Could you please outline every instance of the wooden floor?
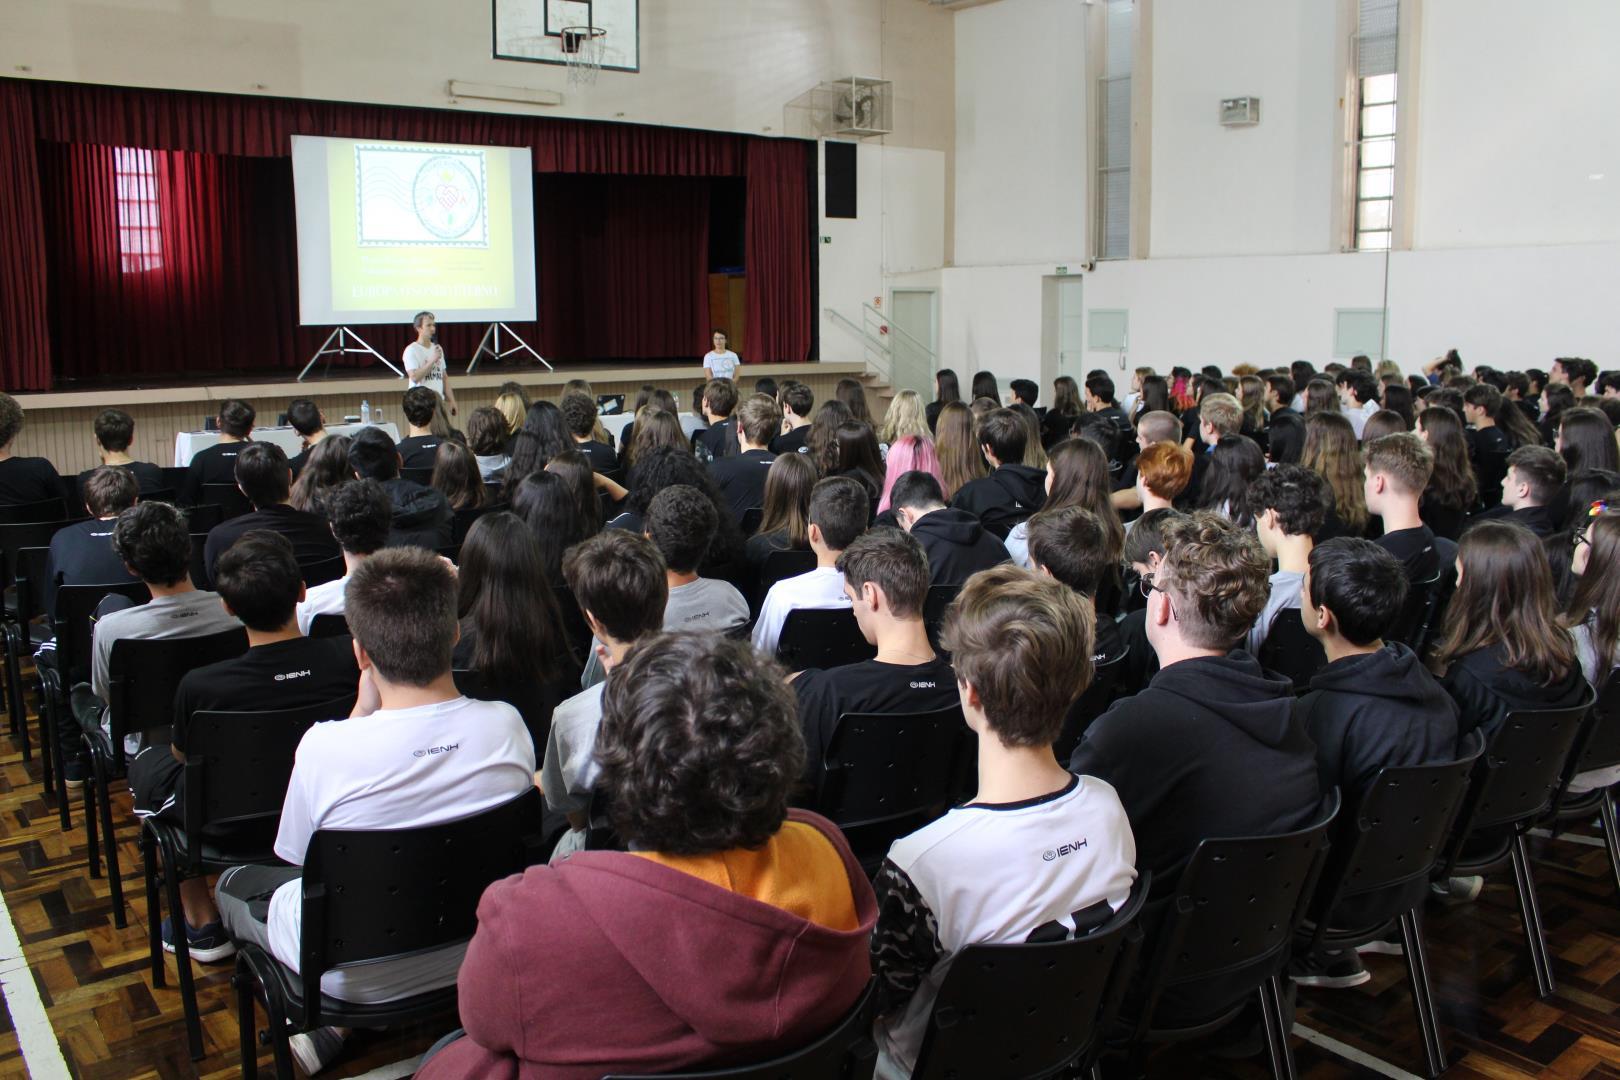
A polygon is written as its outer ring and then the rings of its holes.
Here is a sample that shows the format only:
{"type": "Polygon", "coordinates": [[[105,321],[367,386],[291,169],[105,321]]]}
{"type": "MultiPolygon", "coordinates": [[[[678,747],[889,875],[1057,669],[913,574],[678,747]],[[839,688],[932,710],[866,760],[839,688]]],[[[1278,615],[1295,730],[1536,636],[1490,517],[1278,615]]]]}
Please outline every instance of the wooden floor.
{"type": "MultiPolygon", "coordinates": [[[[145,903],[135,831],[124,794],[115,805],[129,914],[127,930],[115,930],[105,882],[87,874],[81,807],[74,806],[74,831],[60,832],[54,806],[41,797],[37,761],[25,766],[13,738],[0,735],[0,888],[53,1032],[34,1035],[30,1045],[54,1052],[53,1037],[71,1075],[84,1078],[233,1077],[240,1074],[230,964],[197,966],[207,1057],[195,1064],[189,1060],[171,956],[166,989],[153,989],[148,969],[145,903]]],[[[1536,840],[1536,869],[1560,990],[1548,1001],[1539,1001],[1521,938],[1510,873],[1492,880],[1476,903],[1430,908],[1426,922],[1435,990],[1450,1058],[1449,1078],[1620,1077],[1620,899],[1602,847],[1591,844],[1592,831],[1580,830],[1590,843],[1536,840]]],[[[1373,982],[1351,991],[1301,991],[1294,1044],[1300,1075],[1314,1080],[1422,1074],[1422,1055],[1400,958],[1367,957],[1373,982]],[[1336,1043],[1346,1057],[1315,1044],[1322,1036],[1336,1043]]],[[[357,1035],[338,1064],[323,1076],[409,1076],[410,1062],[455,1022],[450,1016],[409,1030],[357,1035]]],[[[1262,1060],[1224,1062],[1189,1047],[1160,1050],[1148,1063],[1153,1077],[1263,1078],[1270,1075],[1262,1060]]],[[[28,1075],[12,1016],[26,1010],[29,981],[7,977],[9,957],[0,954],[0,981],[7,985],[0,1007],[0,1077],[28,1075]]],[[[35,1061],[33,1076],[57,1076],[35,1061]]]]}

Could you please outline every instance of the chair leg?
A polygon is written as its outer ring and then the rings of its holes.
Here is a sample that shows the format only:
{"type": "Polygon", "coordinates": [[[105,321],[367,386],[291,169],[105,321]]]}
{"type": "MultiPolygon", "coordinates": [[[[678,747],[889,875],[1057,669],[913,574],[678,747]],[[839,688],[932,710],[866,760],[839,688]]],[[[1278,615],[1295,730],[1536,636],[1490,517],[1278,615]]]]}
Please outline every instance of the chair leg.
{"type": "Polygon", "coordinates": [[[99,842],[98,838],[99,830],[96,808],[96,786],[92,777],[87,777],[82,787],[86,835],[88,868],[91,878],[101,878],[101,866],[99,842]]]}
{"type": "Polygon", "coordinates": [[[1261,984],[1259,992],[1269,1054],[1275,1080],[1295,1080],[1295,1068],[1282,1004],[1280,978],[1274,974],[1261,984]]]}
{"type": "Polygon", "coordinates": [[[1414,1009],[1423,1040],[1428,1075],[1432,1080],[1442,1074],[1447,1067],[1445,1050],[1433,1001],[1432,990],[1427,968],[1426,949],[1419,920],[1419,912],[1416,908],[1400,915],[1400,926],[1414,1009]]]}
{"type": "Polygon", "coordinates": [[[56,793],[54,761],[55,757],[55,748],[51,740],[54,736],[54,729],[50,724],[45,705],[45,696],[40,685],[35,684],[35,696],[36,712],[39,720],[42,792],[48,797],[56,793]]]}
{"type": "Polygon", "coordinates": [[[294,1080],[290,1047],[290,1037],[284,1006],[278,995],[266,987],[266,1004],[269,1021],[269,1030],[273,1049],[277,1080],[294,1080]]]}
{"type": "Polygon", "coordinates": [[[1530,863],[1526,836],[1522,833],[1516,833],[1510,851],[1526,940],[1537,981],[1539,994],[1543,999],[1553,994],[1556,988],[1545,939],[1545,934],[1530,863]]]}
{"type": "Polygon", "coordinates": [[[1617,811],[1612,787],[1603,790],[1599,808],[1605,844],[1610,860],[1612,872],[1616,878],[1617,889],[1620,889],[1620,816],[1617,811]]]}
{"type": "MultiPolygon", "coordinates": [[[[140,844],[143,862],[146,898],[151,975],[154,988],[165,988],[166,973],[161,942],[161,902],[158,884],[158,857],[156,840],[151,831],[143,827],[140,836],[140,844]]],[[[169,872],[169,867],[165,865],[165,875],[169,872]]]]}
{"type": "Polygon", "coordinates": [[[193,1061],[199,1060],[204,1056],[194,977],[189,952],[189,942],[185,929],[184,910],[180,892],[180,873],[172,857],[166,863],[166,886],[169,897],[170,917],[172,923],[179,990],[182,1001],[190,1053],[193,1061]]]}
{"type": "Polygon", "coordinates": [[[115,928],[124,929],[127,925],[116,835],[112,816],[110,790],[106,778],[105,763],[97,758],[94,781],[97,790],[96,795],[101,822],[108,884],[115,928]]]}
{"type": "Polygon", "coordinates": [[[230,982],[236,991],[239,1034],[240,1073],[244,1080],[257,1080],[257,1041],[255,1037],[255,1012],[251,977],[239,965],[230,982]]]}

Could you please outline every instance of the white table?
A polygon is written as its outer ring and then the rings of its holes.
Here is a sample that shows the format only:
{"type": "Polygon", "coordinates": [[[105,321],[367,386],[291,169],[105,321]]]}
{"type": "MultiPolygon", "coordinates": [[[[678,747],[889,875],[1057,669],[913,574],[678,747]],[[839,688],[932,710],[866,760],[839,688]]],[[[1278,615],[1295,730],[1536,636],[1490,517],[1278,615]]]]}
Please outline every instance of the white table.
{"type": "MultiPolygon", "coordinates": [[[[221,434],[216,431],[191,431],[177,433],[175,447],[175,467],[187,467],[197,452],[221,442],[221,434]]],[[[302,451],[301,435],[290,426],[280,427],[254,427],[250,439],[255,442],[272,443],[280,447],[290,459],[302,451]]],[[[353,435],[369,426],[378,427],[397,443],[399,439],[397,427],[391,422],[370,425],[358,424],[327,425],[326,430],[330,435],[353,435]]]]}

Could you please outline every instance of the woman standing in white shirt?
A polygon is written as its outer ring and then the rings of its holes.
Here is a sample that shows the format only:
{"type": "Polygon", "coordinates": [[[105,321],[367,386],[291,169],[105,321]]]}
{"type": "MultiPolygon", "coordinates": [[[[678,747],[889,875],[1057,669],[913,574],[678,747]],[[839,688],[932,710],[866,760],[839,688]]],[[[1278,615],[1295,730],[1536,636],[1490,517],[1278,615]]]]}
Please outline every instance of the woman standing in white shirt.
{"type": "Polygon", "coordinates": [[[706,379],[732,379],[740,362],[738,355],[727,348],[727,336],[723,330],[715,329],[712,336],[712,349],[703,359],[706,379]]]}
{"type": "Polygon", "coordinates": [[[416,333],[416,340],[407,345],[402,357],[409,388],[425,386],[439,394],[452,416],[457,414],[456,402],[449,383],[447,365],[442,348],[435,342],[436,328],[435,316],[430,312],[420,312],[412,322],[416,333]]]}

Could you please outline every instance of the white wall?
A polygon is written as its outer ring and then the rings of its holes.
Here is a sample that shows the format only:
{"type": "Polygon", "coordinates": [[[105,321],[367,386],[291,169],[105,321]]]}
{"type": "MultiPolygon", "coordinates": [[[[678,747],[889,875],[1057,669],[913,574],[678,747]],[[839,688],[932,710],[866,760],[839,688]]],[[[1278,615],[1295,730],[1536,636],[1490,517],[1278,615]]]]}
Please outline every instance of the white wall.
{"type": "Polygon", "coordinates": [[[1204,0],[1155,0],[1153,7],[1151,256],[1157,257],[1323,252],[1334,249],[1331,210],[1337,107],[1334,59],[1335,5],[1325,0],[1247,0],[1240,4],[1211,4],[1204,0]],[[1219,101],[1236,96],[1259,96],[1262,122],[1254,127],[1226,128],[1218,123],[1219,101]]]}

